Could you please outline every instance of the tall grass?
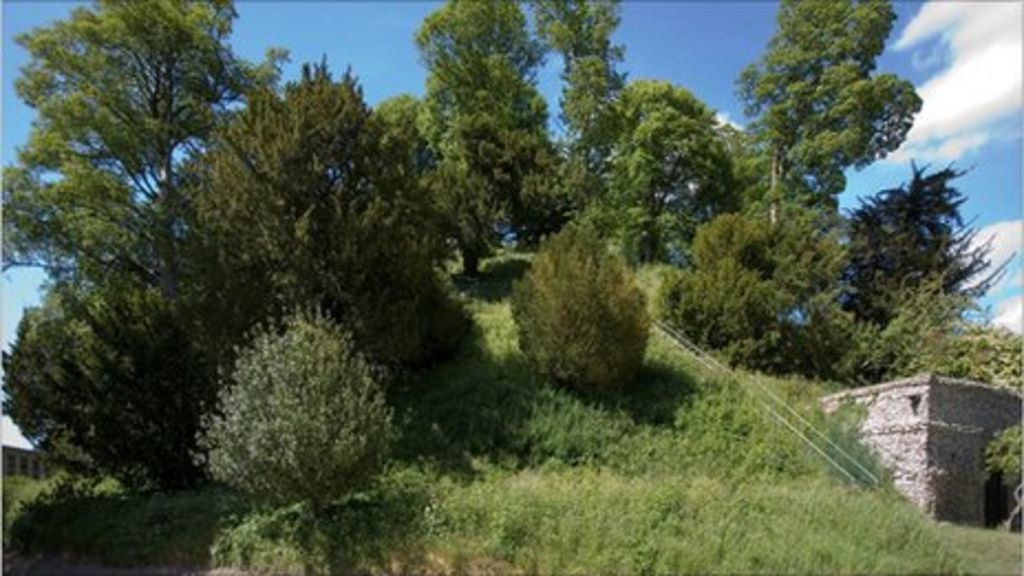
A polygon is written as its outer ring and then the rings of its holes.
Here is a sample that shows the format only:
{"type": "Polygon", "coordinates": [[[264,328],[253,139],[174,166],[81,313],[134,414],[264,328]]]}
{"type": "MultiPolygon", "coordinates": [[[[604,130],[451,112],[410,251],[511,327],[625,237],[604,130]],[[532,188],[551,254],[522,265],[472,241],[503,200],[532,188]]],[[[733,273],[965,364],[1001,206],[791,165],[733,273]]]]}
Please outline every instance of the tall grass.
{"type": "Polygon", "coordinates": [[[887,573],[949,573],[961,569],[956,556],[944,547],[936,528],[923,521],[918,512],[889,491],[862,493],[819,480],[733,484],[706,478],[683,481],[660,476],[628,477],[601,470],[578,469],[555,473],[528,471],[449,490],[444,504],[445,523],[434,544],[451,567],[468,567],[478,558],[492,558],[531,573],[887,573]]]}

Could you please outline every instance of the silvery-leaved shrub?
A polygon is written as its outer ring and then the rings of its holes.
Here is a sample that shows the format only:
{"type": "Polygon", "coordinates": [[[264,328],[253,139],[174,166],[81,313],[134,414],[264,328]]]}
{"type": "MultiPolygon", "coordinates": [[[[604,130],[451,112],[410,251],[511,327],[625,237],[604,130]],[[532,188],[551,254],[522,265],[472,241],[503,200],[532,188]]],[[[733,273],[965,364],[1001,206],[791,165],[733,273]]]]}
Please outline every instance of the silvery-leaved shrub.
{"type": "Polygon", "coordinates": [[[213,477],[247,492],[277,502],[306,501],[319,508],[366,485],[382,467],[393,433],[392,418],[375,371],[354,348],[352,336],[319,313],[301,312],[285,320],[280,326],[267,326],[257,333],[249,347],[241,350],[220,396],[220,414],[210,419],[204,442],[209,450],[208,463],[213,477]]]}

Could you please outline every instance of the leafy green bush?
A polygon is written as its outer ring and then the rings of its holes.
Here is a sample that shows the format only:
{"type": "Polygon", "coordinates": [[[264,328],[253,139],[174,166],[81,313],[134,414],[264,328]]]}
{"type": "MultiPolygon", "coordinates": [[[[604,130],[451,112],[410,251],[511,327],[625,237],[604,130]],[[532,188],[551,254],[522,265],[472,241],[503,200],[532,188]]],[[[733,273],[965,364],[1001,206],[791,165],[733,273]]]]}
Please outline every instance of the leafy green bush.
{"type": "Polygon", "coordinates": [[[1021,453],[1022,449],[1022,425],[1017,425],[1003,431],[990,442],[986,449],[986,467],[990,472],[1002,474],[1004,484],[1014,487],[1020,484],[1022,475],[1021,453]]]}
{"type": "Polygon", "coordinates": [[[1003,328],[996,327],[970,326],[958,336],[954,345],[954,361],[956,365],[950,369],[951,375],[958,376],[1024,391],[1024,359],[1024,338],[1003,328]]]}
{"type": "Polygon", "coordinates": [[[42,493],[48,486],[48,482],[27,477],[10,475],[4,477],[2,484],[2,496],[3,534],[4,544],[9,543],[10,529],[13,519],[17,517],[23,506],[30,503],[42,493]]]}
{"type": "Polygon", "coordinates": [[[933,277],[923,280],[918,286],[898,291],[893,297],[893,318],[883,327],[866,322],[858,323],[855,342],[847,359],[849,372],[861,383],[873,383],[923,372],[930,372],[946,376],[970,379],[1021,390],[1022,384],[1022,338],[1003,329],[978,325],[964,316],[975,307],[970,298],[961,294],[945,292],[942,278],[933,277]]]}
{"type": "Polygon", "coordinates": [[[576,228],[570,228],[546,240],[524,278],[515,285],[512,300],[512,311],[518,330],[520,347],[535,371],[554,382],[590,390],[604,390],[628,384],[642,364],[649,334],[649,321],[643,296],[636,284],[632,273],[625,264],[608,253],[602,242],[592,233],[576,228]]]}
{"type": "Polygon", "coordinates": [[[242,351],[220,399],[223,414],[212,419],[205,440],[210,449],[209,464],[214,477],[244,490],[276,501],[308,501],[318,508],[363,486],[380,469],[392,438],[391,414],[373,370],[353,347],[351,337],[320,314],[302,313],[290,317],[279,332],[272,327],[257,335],[250,347],[242,351]]]}
{"type": "Polygon", "coordinates": [[[818,215],[790,206],[775,226],[762,214],[725,214],[698,228],[692,250],[693,268],[669,273],[661,284],[657,306],[661,317],[681,330],[703,347],[722,352],[729,362],[762,371],[831,378],[836,377],[852,331],[852,320],[838,306],[839,280],[845,261],[844,251],[835,234],[821,232],[826,228],[818,215]]]}
{"type": "Polygon", "coordinates": [[[395,560],[413,554],[427,528],[425,512],[432,506],[431,484],[435,479],[413,467],[388,470],[367,491],[318,513],[305,503],[253,510],[234,524],[220,531],[211,548],[212,565],[270,573],[332,574],[373,573],[388,565],[394,572],[395,560]]]}

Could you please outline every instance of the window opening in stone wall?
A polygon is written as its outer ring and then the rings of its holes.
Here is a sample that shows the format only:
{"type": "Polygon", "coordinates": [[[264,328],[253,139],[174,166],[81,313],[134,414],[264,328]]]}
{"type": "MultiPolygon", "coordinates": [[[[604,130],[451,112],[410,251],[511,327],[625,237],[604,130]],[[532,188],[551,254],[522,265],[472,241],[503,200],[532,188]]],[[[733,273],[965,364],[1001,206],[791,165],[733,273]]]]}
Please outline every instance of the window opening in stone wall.
{"type": "Polygon", "coordinates": [[[921,400],[921,395],[910,395],[909,398],[911,409],[913,414],[917,415],[921,400]]]}

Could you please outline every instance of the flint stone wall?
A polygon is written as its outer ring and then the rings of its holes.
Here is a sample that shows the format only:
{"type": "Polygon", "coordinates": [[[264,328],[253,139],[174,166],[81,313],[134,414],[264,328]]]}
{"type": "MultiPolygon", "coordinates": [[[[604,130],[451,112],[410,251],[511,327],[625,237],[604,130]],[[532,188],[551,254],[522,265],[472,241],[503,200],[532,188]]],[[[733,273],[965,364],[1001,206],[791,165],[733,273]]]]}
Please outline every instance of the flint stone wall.
{"type": "Polygon", "coordinates": [[[824,410],[830,413],[847,403],[855,403],[867,411],[860,429],[861,438],[891,472],[894,486],[910,500],[936,519],[980,526],[985,521],[985,484],[987,476],[984,466],[984,449],[993,436],[1006,428],[1021,422],[1021,397],[1010,391],[975,382],[924,375],[830,395],[822,399],[824,410]]]}

